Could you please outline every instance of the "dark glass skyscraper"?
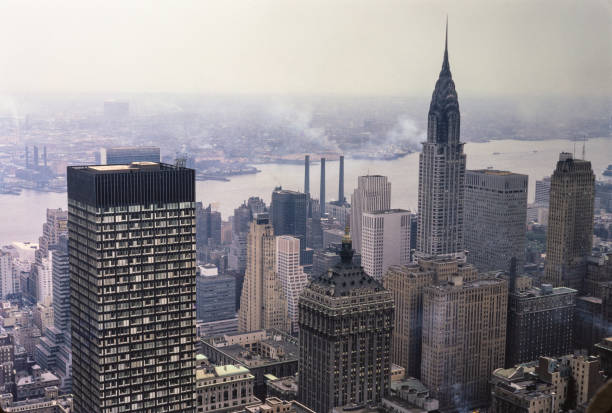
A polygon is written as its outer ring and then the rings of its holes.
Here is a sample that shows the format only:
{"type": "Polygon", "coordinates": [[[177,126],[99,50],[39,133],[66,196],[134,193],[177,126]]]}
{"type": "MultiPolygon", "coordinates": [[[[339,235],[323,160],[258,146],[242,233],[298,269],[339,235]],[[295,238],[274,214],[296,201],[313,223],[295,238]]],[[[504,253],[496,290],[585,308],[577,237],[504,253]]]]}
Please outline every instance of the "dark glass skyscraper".
{"type": "Polygon", "coordinates": [[[316,412],[330,412],[332,408],[354,403],[380,402],[390,387],[390,355],[394,313],[393,297],[381,284],[366,274],[363,269],[352,262],[353,253],[350,238],[346,235],[342,242],[341,262],[325,273],[316,275],[312,282],[303,291],[299,300],[300,353],[299,358],[299,399],[316,412]]]}
{"type": "Polygon", "coordinates": [[[423,148],[419,158],[418,229],[417,252],[419,256],[448,255],[452,256],[463,252],[463,212],[466,158],[463,152],[463,144],[460,140],[460,116],[458,99],[451,73],[448,57],[448,48],[445,47],[443,65],[433,93],[428,116],[428,126],[427,141],[423,143],[423,148]]]}
{"type": "Polygon", "coordinates": [[[193,170],[159,163],[144,162],[123,165],[68,167],[69,244],[74,406],[76,413],[154,412],[194,412],[194,346],[196,337],[195,318],[195,178],[193,170]]]}
{"type": "Polygon", "coordinates": [[[307,194],[278,188],[272,194],[272,201],[271,205],[272,211],[272,222],[275,235],[291,235],[300,239],[302,248],[305,248],[306,230],[307,194]]]}

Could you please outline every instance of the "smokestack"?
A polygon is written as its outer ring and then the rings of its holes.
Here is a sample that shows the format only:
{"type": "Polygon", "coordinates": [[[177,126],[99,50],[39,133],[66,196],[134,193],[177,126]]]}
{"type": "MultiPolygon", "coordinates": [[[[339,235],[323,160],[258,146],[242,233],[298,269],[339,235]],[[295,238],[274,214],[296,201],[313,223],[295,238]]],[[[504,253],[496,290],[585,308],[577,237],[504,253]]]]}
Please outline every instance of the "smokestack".
{"type": "Polygon", "coordinates": [[[339,161],[339,186],[338,201],[339,205],[340,205],[344,204],[344,157],[345,156],[341,155],[339,161]]]}
{"type": "Polygon", "coordinates": [[[321,176],[320,185],[320,214],[322,218],[325,214],[325,158],[321,158],[321,171],[320,178],[321,176]]]}
{"type": "Polygon", "coordinates": [[[25,165],[26,169],[29,169],[30,165],[29,164],[29,149],[27,145],[25,147],[25,165]]]}
{"type": "Polygon", "coordinates": [[[47,165],[47,150],[45,145],[43,148],[43,165],[46,169],[47,165]]]}
{"type": "Polygon", "coordinates": [[[33,146],[33,164],[36,169],[38,166],[38,160],[39,162],[38,155],[38,148],[37,146],[33,146]]]}
{"type": "Polygon", "coordinates": [[[309,174],[310,168],[310,157],[309,155],[305,155],[305,169],[304,188],[304,192],[307,194],[311,193],[310,192],[310,178],[309,174]]]}

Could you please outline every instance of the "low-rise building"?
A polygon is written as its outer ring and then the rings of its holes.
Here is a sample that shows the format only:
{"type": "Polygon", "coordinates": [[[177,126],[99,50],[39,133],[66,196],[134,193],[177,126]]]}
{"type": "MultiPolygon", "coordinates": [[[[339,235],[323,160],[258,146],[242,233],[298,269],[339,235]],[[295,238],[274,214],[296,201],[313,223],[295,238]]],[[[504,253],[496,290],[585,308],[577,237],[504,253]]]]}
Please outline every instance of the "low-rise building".
{"type": "Polygon", "coordinates": [[[254,377],[246,367],[238,365],[225,365],[221,366],[204,366],[196,368],[196,409],[197,413],[208,412],[217,413],[234,412],[248,405],[259,402],[253,392],[254,377]]]}
{"type": "Polygon", "coordinates": [[[48,371],[44,371],[37,365],[32,366],[32,374],[27,376],[21,377],[17,379],[15,396],[16,394],[16,400],[20,400],[44,397],[46,393],[46,388],[56,386],[54,387],[59,387],[60,381],[58,377],[48,371]]]}
{"type": "Polygon", "coordinates": [[[293,376],[297,371],[299,350],[297,339],[277,330],[259,330],[245,333],[225,334],[221,336],[204,338],[200,340],[201,351],[215,365],[239,365],[247,368],[255,378],[254,389],[255,396],[261,400],[266,399],[266,374],[271,374],[277,377],[293,376]]]}
{"type": "Polygon", "coordinates": [[[268,397],[276,397],[282,400],[292,401],[298,399],[298,384],[296,376],[291,376],[279,378],[271,374],[265,374],[268,397]]]}
{"type": "Polygon", "coordinates": [[[600,370],[600,362],[599,358],[578,353],[555,358],[547,357],[540,357],[538,361],[522,364],[506,369],[496,369],[491,380],[492,388],[492,396],[491,413],[519,412],[530,413],[556,413],[563,410],[584,408],[599,388],[604,382],[604,377],[600,370]]]}
{"type": "Polygon", "coordinates": [[[23,401],[14,401],[12,393],[0,394],[0,411],[8,413],[71,413],[73,409],[71,396],[66,395],[62,396],[58,396],[58,387],[51,386],[44,389],[44,397],[28,399],[23,401]]]}
{"type": "Polygon", "coordinates": [[[595,350],[596,354],[600,356],[602,370],[603,370],[608,379],[612,379],[612,337],[607,337],[600,342],[595,345],[595,350]]]}
{"type": "Polygon", "coordinates": [[[265,401],[246,407],[243,413],[317,413],[304,405],[296,401],[290,401],[282,400],[276,397],[268,397],[265,401]]]}

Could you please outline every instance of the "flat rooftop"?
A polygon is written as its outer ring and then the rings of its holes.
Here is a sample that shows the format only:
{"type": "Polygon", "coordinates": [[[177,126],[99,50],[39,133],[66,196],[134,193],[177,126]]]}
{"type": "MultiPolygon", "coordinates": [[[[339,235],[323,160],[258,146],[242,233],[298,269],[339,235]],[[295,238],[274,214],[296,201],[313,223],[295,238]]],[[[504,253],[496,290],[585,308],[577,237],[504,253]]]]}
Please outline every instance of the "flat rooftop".
{"type": "Polygon", "coordinates": [[[488,175],[503,176],[514,175],[518,175],[518,174],[508,171],[497,170],[491,169],[480,169],[478,170],[468,170],[468,172],[475,173],[479,173],[488,175]]]}
{"type": "Polygon", "coordinates": [[[400,213],[411,213],[411,211],[403,209],[387,209],[389,210],[384,210],[368,212],[364,212],[364,214],[378,215],[382,215],[400,213]]]}
{"type": "Polygon", "coordinates": [[[140,161],[142,162],[133,162],[129,164],[103,165],[93,165],[69,166],[69,169],[73,169],[93,174],[116,173],[120,172],[127,173],[132,173],[154,171],[175,170],[188,169],[169,164],[154,162],[140,161]]]}

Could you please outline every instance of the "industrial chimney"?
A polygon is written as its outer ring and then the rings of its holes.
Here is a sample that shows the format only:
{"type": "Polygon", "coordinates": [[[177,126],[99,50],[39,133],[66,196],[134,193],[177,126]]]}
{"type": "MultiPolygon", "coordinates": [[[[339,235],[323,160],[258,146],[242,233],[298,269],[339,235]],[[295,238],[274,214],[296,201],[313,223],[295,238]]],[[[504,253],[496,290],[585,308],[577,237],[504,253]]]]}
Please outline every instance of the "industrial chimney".
{"type": "Polygon", "coordinates": [[[320,190],[320,214],[322,218],[325,214],[325,158],[321,158],[320,190]]]}
{"type": "Polygon", "coordinates": [[[310,178],[309,174],[310,168],[310,157],[309,155],[305,155],[305,167],[304,188],[304,192],[307,194],[311,193],[310,192],[310,178]]]}
{"type": "Polygon", "coordinates": [[[338,201],[338,205],[343,205],[345,200],[344,195],[344,157],[345,156],[341,155],[339,161],[339,186],[338,201]]]}

